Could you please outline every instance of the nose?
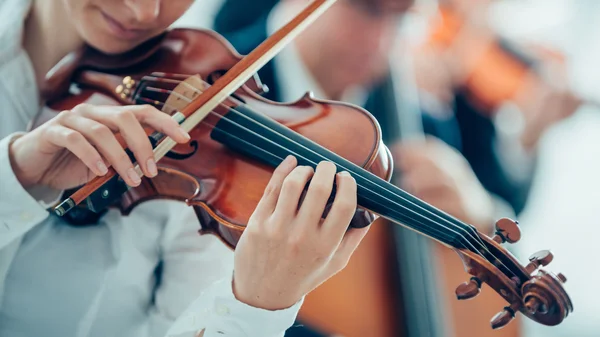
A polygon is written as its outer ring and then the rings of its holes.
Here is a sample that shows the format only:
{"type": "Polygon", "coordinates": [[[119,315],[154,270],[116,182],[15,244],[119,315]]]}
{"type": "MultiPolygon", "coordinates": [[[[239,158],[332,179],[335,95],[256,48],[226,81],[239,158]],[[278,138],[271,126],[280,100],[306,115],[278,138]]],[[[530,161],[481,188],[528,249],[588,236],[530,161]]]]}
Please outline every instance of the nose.
{"type": "Polygon", "coordinates": [[[160,4],[161,0],[125,0],[126,5],[134,14],[137,21],[141,23],[148,23],[156,20],[159,15],[160,11],[160,4]]]}

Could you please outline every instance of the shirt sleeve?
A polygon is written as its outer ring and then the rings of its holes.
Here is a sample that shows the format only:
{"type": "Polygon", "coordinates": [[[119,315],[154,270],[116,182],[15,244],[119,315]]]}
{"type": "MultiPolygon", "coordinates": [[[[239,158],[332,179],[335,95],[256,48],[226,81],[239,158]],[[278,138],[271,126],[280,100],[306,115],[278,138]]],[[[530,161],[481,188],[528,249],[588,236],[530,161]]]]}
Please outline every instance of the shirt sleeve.
{"type": "Polygon", "coordinates": [[[180,202],[173,202],[169,213],[174,215],[168,221],[164,231],[161,246],[162,264],[159,281],[154,296],[154,304],[151,309],[147,336],[158,337],[170,337],[195,337],[200,331],[205,330],[204,337],[252,337],[256,336],[267,337],[276,337],[283,336],[285,332],[294,322],[302,302],[284,310],[272,311],[252,307],[237,300],[232,291],[233,259],[233,251],[212,234],[200,235],[198,218],[192,208],[180,202]]]}
{"type": "Polygon", "coordinates": [[[204,330],[204,337],[252,337],[256,336],[267,337],[283,337],[286,330],[292,326],[301,307],[303,299],[289,308],[273,311],[255,308],[238,301],[232,293],[231,279],[227,278],[219,281],[214,284],[194,302],[190,306],[178,319],[168,332],[166,337],[196,337],[204,330]]]}
{"type": "Polygon", "coordinates": [[[0,140],[0,250],[16,239],[22,236],[37,224],[43,221],[50,213],[46,210],[57,200],[62,192],[38,186],[28,190],[24,188],[17,179],[13,171],[9,156],[9,146],[13,140],[23,133],[15,133],[0,140]]]}

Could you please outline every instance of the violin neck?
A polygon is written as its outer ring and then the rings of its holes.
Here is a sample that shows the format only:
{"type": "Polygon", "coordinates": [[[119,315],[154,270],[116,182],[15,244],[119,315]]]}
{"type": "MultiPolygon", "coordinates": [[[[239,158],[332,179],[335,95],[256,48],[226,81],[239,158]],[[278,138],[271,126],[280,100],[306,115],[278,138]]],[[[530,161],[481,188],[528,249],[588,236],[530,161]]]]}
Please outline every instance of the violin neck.
{"type": "Polygon", "coordinates": [[[358,204],[363,207],[385,218],[444,244],[456,248],[467,248],[471,246],[465,240],[469,237],[476,231],[473,227],[466,224],[404,191],[391,183],[379,178],[373,179],[371,175],[357,174],[353,173],[358,185],[358,204]]]}
{"type": "Polygon", "coordinates": [[[470,242],[465,242],[465,237],[477,237],[475,229],[417,198],[379,177],[271,119],[243,105],[236,107],[237,113],[231,113],[221,119],[211,133],[213,139],[229,147],[275,167],[289,155],[296,156],[299,165],[316,167],[319,162],[327,160],[336,164],[339,171],[348,171],[357,181],[358,204],[363,208],[454,248],[467,248],[470,242]]]}

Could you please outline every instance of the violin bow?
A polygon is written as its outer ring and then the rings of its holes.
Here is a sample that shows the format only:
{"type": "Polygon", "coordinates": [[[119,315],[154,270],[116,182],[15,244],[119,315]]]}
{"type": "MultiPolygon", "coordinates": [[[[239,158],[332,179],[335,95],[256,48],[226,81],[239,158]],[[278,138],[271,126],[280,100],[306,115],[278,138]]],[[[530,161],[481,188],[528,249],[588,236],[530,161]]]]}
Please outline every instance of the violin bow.
{"type": "MultiPolygon", "coordinates": [[[[215,108],[245,83],[261,68],[270,61],[283,49],[338,0],[314,0],[293,19],[269,37],[240,61],[182,110],[172,116],[186,132],[190,132],[215,108]]],[[[118,175],[111,166],[108,173],[103,176],[97,176],[55,207],[54,211],[57,215],[62,216],[81,203],[99,188],[118,175]]],[[[154,158],[156,163],[178,144],[169,137],[165,137],[154,149],[154,158]]],[[[139,176],[143,175],[139,164],[135,163],[134,168],[139,176]]],[[[164,136],[156,132],[149,137],[156,140],[164,136]]]]}

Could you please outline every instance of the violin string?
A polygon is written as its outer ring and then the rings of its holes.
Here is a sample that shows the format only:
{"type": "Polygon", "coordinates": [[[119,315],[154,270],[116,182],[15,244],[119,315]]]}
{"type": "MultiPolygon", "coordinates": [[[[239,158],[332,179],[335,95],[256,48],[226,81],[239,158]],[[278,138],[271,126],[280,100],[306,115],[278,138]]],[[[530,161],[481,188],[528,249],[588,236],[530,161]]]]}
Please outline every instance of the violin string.
{"type": "MultiPolygon", "coordinates": [[[[434,220],[430,218],[424,217],[428,220],[451,231],[465,239],[468,244],[481,256],[487,259],[478,249],[473,246],[472,242],[468,240],[461,233],[457,233],[453,230],[434,220]]],[[[243,128],[250,132],[255,134],[266,140],[271,142],[276,145],[281,147],[281,145],[259,135],[254,132],[223,116],[212,111],[211,113],[215,114],[220,118],[227,120],[231,123],[243,128]]],[[[238,111],[234,108],[229,107],[223,104],[220,104],[229,110],[240,115],[265,128],[273,132],[278,132],[275,130],[269,129],[269,128],[250,118],[244,114],[238,111]]],[[[476,238],[475,241],[477,245],[482,247],[484,251],[493,256],[495,260],[501,263],[506,269],[512,273],[512,271],[503,264],[501,260],[496,257],[493,253],[488,250],[486,246],[476,238]]],[[[445,219],[438,215],[424,208],[424,210],[438,217],[447,222],[452,226],[457,228],[463,232],[466,232],[469,237],[474,238],[472,234],[459,226],[451,223],[448,219],[445,219]]],[[[178,93],[171,90],[159,89],[154,89],[160,92],[165,92],[165,93],[178,95],[180,98],[189,102],[192,100],[178,93]]],[[[379,196],[384,198],[399,206],[400,206],[414,213],[419,214],[415,211],[408,208],[404,207],[396,202],[384,196],[380,195],[379,196]]],[[[193,86],[186,82],[179,82],[179,83],[183,83],[198,93],[201,93],[202,91],[193,86]]],[[[389,192],[393,194],[401,199],[406,202],[412,203],[414,207],[415,204],[401,196],[396,194],[391,191],[386,189],[389,192]]],[[[178,83],[177,81],[166,79],[162,82],[178,83]]],[[[319,154],[306,147],[301,144],[297,144],[318,155],[319,154]]],[[[308,159],[301,156],[299,157],[310,162],[315,165],[317,164],[308,159]]],[[[378,195],[377,193],[372,191],[368,189],[364,186],[361,186],[370,192],[378,195]]],[[[359,177],[372,184],[374,183],[368,180],[369,179],[364,179],[364,177],[359,177]]],[[[225,132],[225,133],[238,139],[239,138],[230,134],[225,132]]],[[[423,209],[423,206],[415,205],[420,208],[423,209]]],[[[249,145],[254,145],[252,144],[248,144],[248,142],[241,140],[249,145]]],[[[295,142],[287,137],[289,141],[295,142]]],[[[363,170],[366,172],[371,173],[365,170],[363,170]]],[[[211,125],[213,127],[217,127],[212,125],[211,125]]],[[[414,221],[416,219],[411,219],[414,221]]],[[[240,104],[243,102],[239,102],[240,104]]],[[[458,221],[457,219],[454,220],[458,221]]]]}
{"type": "MultiPolygon", "coordinates": [[[[236,136],[222,129],[221,128],[206,121],[201,121],[201,124],[207,125],[212,129],[218,130],[224,134],[234,138],[243,143],[255,149],[271,156],[282,162],[285,159],[260,147],[236,136]]],[[[155,105],[163,105],[168,108],[172,108],[168,104],[140,97],[141,100],[147,103],[155,105]]],[[[311,160],[304,157],[290,150],[290,153],[315,165],[317,164],[311,160]]],[[[438,228],[427,226],[432,230],[440,234],[447,239],[451,238],[443,235],[446,234],[438,229],[438,228]]],[[[409,217],[409,219],[423,226],[427,225],[415,218],[409,217]]],[[[410,211],[414,212],[405,206],[400,204],[399,206],[410,211]]],[[[397,214],[403,214],[393,209],[390,210],[397,214]]],[[[375,192],[368,190],[370,193],[376,194],[375,192]]],[[[363,187],[359,184],[356,185],[363,187]]],[[[219,117],[223,117],[220,114],[219,117]]],[[[372,200],[367,198],[368,200],[372,200]]]]}
{"type": "MultiPolygon", "coordinates": [[[[189,77],[185,75],[161,73],[155,72],[152,77],[148,76],[143,77],[146,80],[153,81],[159,81],[177,84],[183,84],[193,91],[197,93],[202,93],[202,90],[197,88],[186,81],[189,77]],[[183,81],[175,80],[164,77],[171,76],[177,78],[183,79],[183,81]]],[[[233,112],[255,123],[264,128],[269,129],[269,128],[250,118],[244,114],[233,108],[220,104],[223,106],[233,112]]],[[[188,102],[192,101],[190,99],[174,91],[169,91],[168,94],[172,93],[176,95],[181,99],[185,100],[188,102]]],[[[319,154],[292,140],[287,137],[286,138],[291,141],[318,155],[319,154]]],[[[447,219],[442,219],[449,223],[455,227],[460,228],[460,226],[453,224],[447,219]]],[[[199,77],[198,78],[202,84],[209,86],[209,84],[204,81],[199,77]]],[[[233,103],[240,105],[244,102],[234,102],[238,99],[232,98],[233,103]]],[[[216,114],[221,118],[228,120],[226,117],[216,114]]],[[[238,126],[241,126],[233,121],[228,121],[238,126]]],[[[387,189],[387,191],[397,196],[398,195],[387,189]]],[[[400,196],[399,197],[406,202],[407,201],[404,197],[400,196]]],[[[481,246],[485,247],[482,242],[478,242],[481,246]]],[[[274,130],[269,130],[276,133],[278,132],[274,130]]],[[[431,211],[427,210],[429,213],[433,213],[431,211]]],[[[481,238],[475,238],[476,241],[481,238]]],[[[245,128],[246,130],[252,132],[252,131],[245,128]]],[[[368,179],[364,179],[371,183],[368,179]]],[[[465,236],[460,235],[465,239],[465,236]]],[[[431,221],[433,219],[427,219],[431,221]]],[[[474,238],[471,234],[471,238],[474,238]]],[[[456,221],[461,222],[456,219],[456,221]]],[[[415,204],[409,201],[410,203],[415,204]]],[[[439,225],[443,224],[438,223],[439,225]]],[[[447,227],[444,228],[448,229],[447,227]]]]}
{"type": "MultiPolygon", "coordinates": [[[[481,240],[481,238],[475,237],[470,232],[446,219],[418,205],[415,205],[413,201],[408,200],[402,196],[397,194],[387,189],[385,190],[404,201],[412,204],[439,218],[448,223],[452,226],[463,232],[466,232],[468,236],[475,240],[476,245],[480,246],[497,261],[499,262],[509,271],[511,270],[505,266],[503,262],[499,259],[491,252],[488,249],[481,240]]],[[[166,78],[152,77],[147,77],[146,81],[156,81],[180,84],[182,83],[189,87],[197,93],[203,92],[187,82],[174,80],[166,78]]],[[[481,256],[487,259],[476,247],[474,247],[472,242],[463,235],[445,226],[441,223],[433,219],[428,218],[421,214],[424,217],[428,220],[446,229],[451,231],[460,236],[481,256]]],[[[234,108],[232,108],[221,103],[222,106],[231,111],[246,118],[273,132],[277,133],[277,131],[271,129],[255,120],[252,119],[234,108]]],[[[158,88],[144,87],[150,91],[154,90],[170,94],[175,94],[182,99],[186,100],[187,102],[191,102],[190,99],[171,90],[161,89],[158,88]]],[[[231,123],[236,125],[268,141],[272,142],[272,141],[257,134],[253,131],[248,129],[241,125],[213,111],[212,113],[223,119],[227,120],[231,123]]],[[[384,198],[395,204],[404,208],[414,213],[419,214],[419,213],[396,202],[384,196],[380,195],[379,196],[384,198]]],[[[328,159],[319,154],[287,137],[289,140],[326,159],[328,159]]],[[[310,162],[315,165],[317,164],[308,159],[301,156],[299,157],[310,162]]],[[[377,195],[377,193],[366,188],[365,186],[361,186],[370,192],[377,195]]],[[[359,177],[372,184],[374,183],[363,177],[359,177]]],[[[225,132],[225,133],[238,139],[238,137],[225,132]]],[[[364,171],[372,175],[372,173],[365,170],[364,171]]],[[[281,145],[273,142],[276,145],[281,147],[281,145]]],[[[182,79],[185,75],[181,75],[182,79]]],[[[208,85],[205,81],[204,84],[208,85]]],[[[280,134],[278,134],[281,136],[286,137],[280,134]]],[[[240,102],[238,103],[242,104],[244,103],[240,102]]],[[[244,143],[248,143],[245,140],[244,143]]],[[[253,145],[252,143],[247,145],[253,145]]],[[[350,171],[349,169],[344,167],[346,169],[350,171]]],[[[460,222],[459,220],[455,219],[455,220],[460,222]]],[[[213,127],[217,126],[211,125],[213,127]]]]}
{"type": "MultiPolygon", "coordinates": [[[[421,216],[437,225],[449,230],[465,239],[466,243],[479,255],[492,264],[498,265],[492,261],[485,255],[483,255],[479,249],[475,247],[471,241],[466,239],[461,233],[458,233],[452,229],[433,219],[427,217],[422,214],[420,214],[414,210],[409,208],[373,191],[358,183],[357,185],[364,188],[369,192],[384,198],[402,208],[417,215],[421,216]]],[[[285,150],[289,151],[296,156],[309,162],[316,166],[317,163],[294,152],[285,148],[279,144],[276,143],[271,140],[259,135],[243,126],[211,110],[211,113],[225,120],[274,144],[285,150]]],[[[204,123],[212,128],[220,131],[227,135],[236,139],[245,144],[276,158],[281,161],[283,159],[255,145],[221,129],[220,128],[205,121],[200,122],[204,123]]],[[[402,213],[395,209],[390,209],[390,211],[398,215],[402,215],[406,216],[411,220],[435,232],[444,234],[439,229],[430,226],[414,218],[402,213]]],[[[499,259],[481,242],[475,241],[477,246],[480,246],[486,252],[493,257],[493,260],[498,262],[510,273],[515,276],[514,272],[509,268],[499,259]]],[[[468,232],[466,233],[473,238],[471,233],[453,224],[446,220],[452,226],[464,232],[468,232]]],[[[412,203],[401,196],[394,194],[406,202],[412,203]]],[[[230,111],[236,110],[224,105],[222,105],[230,111]]],[[[357,176],[371,183],[373,183],[363,177],[357,176]]],[[[180,95],[175,92],[171,92],[171,94],[180,95]]],[[[364,197],[368,200],[373,201],[372,199],[364,197]]],[[[164,92],[164,89],[156,89],[164,92]]],[[[188,99],[182,96],[181,99],[188,99]]],[[[242,112],[236,111],[240,114],[242,112]]],[[[338,165],[340,166],[346,168],[342,165],[338,165]]],[[[243,115],[247,118],[250,117],[243,115]]],[[[173,110],[177,112],[177,109],[173,110]]],[[[270,130],[274,132],[276,130],[270,130]]],[[[149,87],[150,90],[153,89],[149,87]]],[[[163,104],[165,103],[157,102],[163,104]]],[[[328,158],[322,157],[326,159],[328,158]]]]}
{"type": "MultiPolygon", "coordinates": [[[[166,78],[162,77],[163,78],[153,77],[145,77],[144,79],[147,81],[158,81],[178,84],[183,83],[191,89],[191,90],[196,92],[197,93],[202,91],[200,90],[186,82],[179,81],[166,78]]],[[[190,99],[184,96],[179,94],[179,93],[168,90],[148,87],[145,88],[150,91],[154,90],[160,92],[164,92],[168,94],[174,94],[181,99],[185,100],[189,102],[191,100],[190,99]]],[[[231,109],[231,110],[240,114],[247,118],[248,118],[245,114],[241,114],[240,112],[235,109],[231,109]]],[[[217,114],[220,118],[225,118],[227,121],[227,118],[217,114]]],[[[463,239],[467,240],[464,236],[459,234],[463,239]]],[[[478,244],[484,247],[482,243],[478,241],[478,244]]],[[[452,225],[455,227],[460,228],[460,227],[456,225],[452,225]]],[[[455,231],[451,230],[456,234],[458,234],[455,231]]],[[[402,200],[406,201],[403,197],[402,200]]],[[[433,219],[427,219],[431,221],[433,219]]],[[[438,225],[442,225],[439,222],[438,225]]],[[[449,229],[447,227],[443,226],[447,229],[449,229]]],[[[473,238],[472,234],[470,238],[473,238]]],[[[470,242],[468,243],[472,246],[470,242]]],[[[477,253],[481,254],[479,251],[477,253]]],[[[185,76],[181,76],[182,78],[185,76]]],[[[229,110],[229,107],[225,107],[228,108],[229,110]]],[[[389,189],[388,192],[390,192],[389,189]]],[[[205,84],[207,83],[202,83],[205,84]]]]}
{"type": "MultiPolygon", "coordinates": [[[[276,158],[280,161],[284,159],[259,147],[224,130],[206,121],[200,122],[211,127],[223,133],[224,134],[235,138],[241,142],[250,146],[260,151],[276,158]]],[[[142,101],[150,104],[157,105],[161,105],[165,106],[170,109],[175,109],[167,104],[159,101],[155,101],[141,97],[142,101]]],[[[289,151],[298,157],[307,161],[315,165],[318,164],[313,161],[301,155],[294,152],[295,151],[289,151]]],[[[416,219],[412,218],[410,219],[424,226],[426,225],[416,219]]],[[[228,121],[234,124],[249,131],[248,129],[232,121],[228,121]]],[[[434,227],[428,227],[431,229],[440,233],[445,234],[434,227]]],[[[221,118],[224,117],[219,114],[214,113],[216,112],[210,112],[221,118]]],[[[398,206],[408,209],[406,206],[400,205],[398,206]]],[[[372,191],[367,189],[370,193],[377,194],[372,191]]],[[[284,149],[280,144],[276,144],[284,149]]],[[[151,90],[155,90],[157,89],[149,88],[151,90]]],[[[365,187],[359,184],[358,184],[358,186],[365,187]]],[[[456,231],[455,234],[460,235],[456,231]]],[[[229,119],[224,118],[225,120],[229,119]]]]}

